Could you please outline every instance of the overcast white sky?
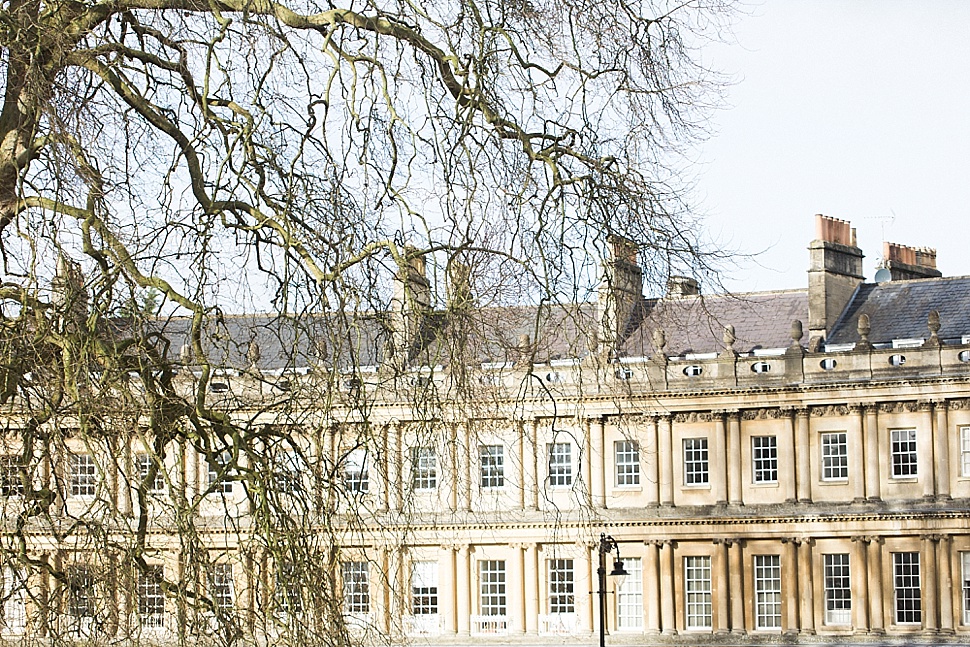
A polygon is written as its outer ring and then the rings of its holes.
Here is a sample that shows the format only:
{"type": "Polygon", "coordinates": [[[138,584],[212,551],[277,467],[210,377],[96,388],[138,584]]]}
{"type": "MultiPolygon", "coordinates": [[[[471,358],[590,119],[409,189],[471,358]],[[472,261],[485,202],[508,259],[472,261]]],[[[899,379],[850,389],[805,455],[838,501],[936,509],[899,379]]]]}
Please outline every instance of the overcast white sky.
{"type": "Polygon", "coordinates": [[[728,90],[729,106],[715,115],[714,136],[699,152],[698,186],[711,234],[746,252],[764,251],[757,260],[730,272],[726,285],[734,291],[800,288],[807,284],[808,244],[813,237],[815,212],[851,221],[858,231],[867,279],[871,281],[885,241],[938,249],[938,266],[946,277],[970,273],[970,2],[828,1],[763,0],[735,24],[736,44],[706,48],[704,54],[714,68],[736,75],[736,84],[728,90]]]}

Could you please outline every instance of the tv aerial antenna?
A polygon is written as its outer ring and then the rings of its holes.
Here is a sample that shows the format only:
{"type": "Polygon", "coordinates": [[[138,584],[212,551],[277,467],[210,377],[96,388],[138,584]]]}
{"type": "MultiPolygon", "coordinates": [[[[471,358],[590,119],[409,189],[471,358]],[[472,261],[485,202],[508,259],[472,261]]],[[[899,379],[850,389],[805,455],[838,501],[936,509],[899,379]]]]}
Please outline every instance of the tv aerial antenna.
{"type": "MultiPolygon", "coordinates": [[[[896,214],[891,208],[888,215],[867,216],[862,218],[864,220],[875,220],[879,221],[881,232],[881,240],[884,248],[887,241],[886,234],[886,228],[887,224],[891,227],[894,223],[896,219],[896,214]]],[[[878,283],[882,283],[891,279],[891,273],[885,266],[886,259],[880,256],[878,258],[876,266],[877,270],[873,279],[878,283]]]]}

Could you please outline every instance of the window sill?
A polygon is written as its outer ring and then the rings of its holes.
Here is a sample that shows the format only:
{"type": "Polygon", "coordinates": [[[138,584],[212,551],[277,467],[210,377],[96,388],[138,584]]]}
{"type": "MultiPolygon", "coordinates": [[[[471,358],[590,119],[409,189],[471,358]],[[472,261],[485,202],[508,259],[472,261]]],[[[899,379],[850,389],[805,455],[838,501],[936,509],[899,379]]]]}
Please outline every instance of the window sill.
{"type": "Polygon", "coordinates": [[[780,484],[776,481],[774,482],[754,482],[750,484],[750,487],[755,488],[778,488],[780,484]]]}
{"type": "Polygon", "coordinates": [[[616,492],[626,493],[635,492],[642,492],[643,488],[639,485],[613,485],[613,491],[616,492]]]}
{"type": "Polygon", "coordinates": [[[901,476],[897,477],[892,475],[889,480],[890,483],[914,483],[918,482],[918,476],[901,476]]]}
{"type": "Polygon", "coordinates": [[[710,483],[706,484],[684,484],[680,487],[685,490],[690,490],[694,491],[699,490],[704,490],[709,491],[712,489],[710,483]]]}
{"type": "Polygon", "coordinates": [[[823,479],[818,482],[818,486],[845,486],[849,485],[849,479],[837,479],[825,480],[823,479]]]}

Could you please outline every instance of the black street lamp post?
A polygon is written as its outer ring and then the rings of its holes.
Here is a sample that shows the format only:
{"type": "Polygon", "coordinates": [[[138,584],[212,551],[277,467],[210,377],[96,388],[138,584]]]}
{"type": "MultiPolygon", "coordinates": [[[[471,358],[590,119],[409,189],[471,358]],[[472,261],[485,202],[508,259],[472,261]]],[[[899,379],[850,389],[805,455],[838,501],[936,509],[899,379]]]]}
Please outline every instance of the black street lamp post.
{"type": "Polygon", "coordinates": [[[606,591],[607,561],[606,557],[615,551],[616,555],[612,571],[608,574],[612,577],[628,575],[620,558],[618,543],[611,536],[601,533],[598,550],[599,554],[598,580],[599,614],[600,618],[599,627],[599,647],[605,647],[606,624],[607,620],[606,605],[606,591]]]}

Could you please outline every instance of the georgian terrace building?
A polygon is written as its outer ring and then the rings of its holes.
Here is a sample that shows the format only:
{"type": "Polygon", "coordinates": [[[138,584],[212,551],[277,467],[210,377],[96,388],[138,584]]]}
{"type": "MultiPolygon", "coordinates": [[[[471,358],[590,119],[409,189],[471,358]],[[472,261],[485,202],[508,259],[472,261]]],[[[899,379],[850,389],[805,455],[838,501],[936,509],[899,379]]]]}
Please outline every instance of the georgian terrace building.
{"type": "MultiPolygon", "coordinates": [[[[932,250],[887,244],[880,283],[864,282],[861,252],[848,223],[818,215],[816,240],[811,242],[808,289],[703,297],[692,279],[673,279],[664,298],[645,299],[634,245],[616,239],[597,302],[538,317],[532,308],[508,309],[482,317],[506,324],[472,372],[480,404],[454,411],[439,405],[430,417],[413,392],[440,389],[451,378],[422,353],[441,321],[426,309],[427,280],[419,263],[403,278],[390,319],[397,347],[410,349],[405,398],[382,380],[380,344],[371,344],[343,383],[345,402],[302,441],[306,454],[341,471],[348,516],[353,506],[358,524],[349,535],[340,567],[345,615],[359,628],[426,644],[585,644],[596,630],[596,573],[600,532],[614,537],[629,575],[607,595],[610,641],[625,644],[665,644],[789,642],[967,642],[970,628],[970,277],[941,277],[932,250]],[[359,416],[349,402],[365,390],[372,396],[367,427],[381,431],[362,440],[359,416]]],[[[260,419],[253,406],[272,386],[230,366],[245,364],[291,383],[313,379],[312,369],[283,372],[273,359],[293,339],[261,333],[245,358],[227,353],[227,369],[211,388],[238,415],[260,419]]],[[[221,605],[245,617],[260,600],[287,595],[273,578],[252,573],[273,568],[265,560],[231,557],[246,533],[229,535],[213,523],[208,531],[227,556],[209,585],[221,605]]],[[[189,449],[170,465],[169,485],[203,498],[198,515],[249,515],[239,482],[221,481],[218,467],[189,449]]],[[[123,479],[98,480],[97,458],[77,448],[70,459],[49,468],[62,484],[65,505],[80,507],[101,487],[124,509],[132,501],[123,479]]],[[[144,627],[171,631],[172,604],[147,580],[127,598],[112,602],[144,627]]],[[[7,635],[40,634],[44,628],[27,594],[14,594],[4,603],[7,635]]],[[[312,472],[294,461],[277,478],[281,488],[316,490],[312,472]]],[[[159,535],[158,569],[178,568],[177,544],[159,535]]],[[[240,318],[227,323],[242,339],[258,319],[240,318]]],[[[136,442],[132,447],[135,467],[146,449],[136,442]]],[[[48,559],[56,559],[56,548],[39,546],[48,559]]]]}

